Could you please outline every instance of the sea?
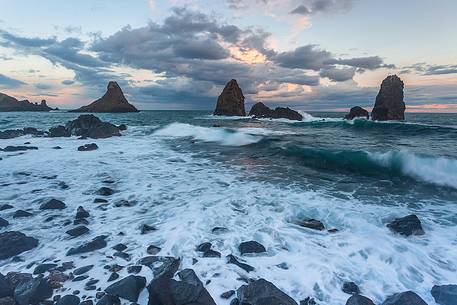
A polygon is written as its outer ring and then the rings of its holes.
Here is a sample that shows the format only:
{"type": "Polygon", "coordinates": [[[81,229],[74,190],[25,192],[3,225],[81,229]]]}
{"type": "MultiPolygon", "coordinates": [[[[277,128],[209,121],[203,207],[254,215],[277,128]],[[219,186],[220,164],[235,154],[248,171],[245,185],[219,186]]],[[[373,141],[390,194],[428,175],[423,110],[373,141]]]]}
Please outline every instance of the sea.
{"type": "MultiPolygon", "coordinates": [[[[181,258],[181,269],[192,268],[218,304],[229,304],[230,300],[219,297],[223,292],[236,289],[251,279],[265,278],[297,301],[312,297],[319,304],[344,305],[349,296],[340,290],[345,281],[356,282],[363,294],[378,304],[394,293],[410,290],[416,292],[429,304],[436,304],[430,292],[433,285],[457,284],[457,114],[407,113],[405,122],[377,122],[361,119],[345,121],[342,113],[313,112],[303,113],[304,121],[257,119],[249,117],[215,117],[208,111],[143,111],[129,114],[96,114],[100,119],[116,124],[125,124],[129,127],[121,136],[105,139],[51,138],[27,136],[0,141],[0,147],[11,145],[37,146],[38,150],[0,154],[0,204],[12,204],[15,209],[2,211],[0,215],[11,223],[0,231],[17,230],[40,240],[38,248],[19,255],[21,259],[0,261],[0,273],[12,271],[31,272],[38,263],[53,261],[74,261],[76,267],[95,265],[87,274],[92,278],[101,280],[95,285],[103,290],[111,273],[103,267],[115,263],[124,266],[134,265],[145,256],[148,245],[156,245],[162,249],[157,255],[181,258]],[[422,223],[425,235],[405,237],[390,231],[386,226],[391,220],[416,213],[422,223]],[[66,250],[99,235],[108,235],[108,247],[83,256],[67,257],[66,250]],[[83,206],[90,213],[88,234],[72,239],[64,232],[74,226],[67,221],[73,219],[78,206],[83,206]],[[238,249],[240,242],[255,240],[265,246],[267,253],[241,256],[238,249]],[[51,198],[61,199],[68,207],[62,212],[39,211],[39,204],[51,198]],[[320,220],[327,229],[338,229],[333,233],[303,228],[296,221],[308,218],[320,220]],[[195,249],[201,242],[212,242],[212,249],[221,252],[221,258],[205,258],[195,249]],[[104,186],[115,190],[106,203],[94,203],[96,190],[104,186]],[[248,273],[227,261],[229,253],[254,267],[254,271],[248,273]],[[119,243],[128,245],[129,261],[114,256],[111,247],[119,243]],[[14,219],[10,216],[16,208],[31,211],[32,217],[14,219]],[[100,147],[97,151],[79,152],[77,146],[94,142],[100,147]],[[140,228],[145,223],[158,229],[141,235],[140,228]]],[[[44,130],[76,118],[79,114],[63,112],[44,113],[0,113],[0,130],[28,127],[44,130]]],[[[81,290],[81,295],[92,296],[95,292],[85,291],[85,282],[68,282],[64,286],[67,292],[81,290]]],[[[144,267],[139,274],[151,280],[152,272],[144,267]]],[[[147,291],[143,290],[138,304],[147,304],[147,291]]],[[[121,277],[128,276],[125,268],[119,272],[121,277]]]]}

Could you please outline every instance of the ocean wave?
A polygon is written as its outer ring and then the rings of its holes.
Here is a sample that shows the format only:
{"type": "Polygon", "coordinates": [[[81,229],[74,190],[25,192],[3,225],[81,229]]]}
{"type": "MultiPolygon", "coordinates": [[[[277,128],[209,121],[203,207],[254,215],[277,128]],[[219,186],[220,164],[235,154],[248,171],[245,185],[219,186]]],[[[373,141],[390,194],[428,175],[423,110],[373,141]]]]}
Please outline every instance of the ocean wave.
{"type": "Polygon", "coordinates": [[[422,155],[407,151],[370,152],[362,150],[356,151],[352,151],[321,149],[307,148],[295,145],[290,145],[282,148],[289,154],[300,157],[306,165],[313,167],[325,168],[330,170],[339,169],[373,175],[384,173],[385,174],[406,176],[422,182],[429,183],[441,186],[451,187],[457,189],[457,160],[439,156],[434,156],[422,155]]]}
{"type": "Polygon", "coordinates": [[[207,142],[215,142],[229,146],[242,146],[256,143],[262,140],[262,136],[253,134],[240,129],[236,130],[232,130],[218,127],[216,128],[204,127],[181,123],[172,123],[154,132],[154,135],[172,137],[190,137],[196,140],[207,142]]]}

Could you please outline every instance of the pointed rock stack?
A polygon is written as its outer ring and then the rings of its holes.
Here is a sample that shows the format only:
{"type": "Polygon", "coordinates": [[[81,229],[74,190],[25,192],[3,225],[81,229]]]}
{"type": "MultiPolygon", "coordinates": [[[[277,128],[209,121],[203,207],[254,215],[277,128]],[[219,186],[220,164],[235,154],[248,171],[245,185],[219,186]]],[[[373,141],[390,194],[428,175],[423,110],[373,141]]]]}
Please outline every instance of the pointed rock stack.
{"type": "Polygon", "coordinates": [[[244,116],[246,115],[244,103],[245,99],[241,89],[238,85],[236,79],[231,79],[233,80],[229,81],[218,98],[216,108],[213,115],[234,116],[244,116]]]}
{"type": "Polygon", "coordinates": [[[404,120],[405,104],[403,100],[404,98],[404,84],[402,80],[396,75],[391,75],[382,81],[380,90],[376,98],[376,102],[372,111],[372,120],[382,121],[391,120],[404,120]]]}
{"type": "Polygon", "coordinates": [[[119,85],[114,81],[110,81],[107,87],[107,92],[99,99],[88,105],[72,111],[70,112],[83,112],[106,113],[114,113],[135,112],[139,112],[136,108],[128,102],[123,93],[119,85]]]}

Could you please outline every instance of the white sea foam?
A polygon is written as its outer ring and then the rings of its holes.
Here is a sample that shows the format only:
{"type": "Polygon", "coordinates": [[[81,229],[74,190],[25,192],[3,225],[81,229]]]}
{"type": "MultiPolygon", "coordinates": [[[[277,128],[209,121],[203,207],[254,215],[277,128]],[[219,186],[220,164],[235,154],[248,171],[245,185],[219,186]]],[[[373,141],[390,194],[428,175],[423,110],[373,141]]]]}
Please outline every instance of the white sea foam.
{"type": "MultiPolygon", "coordinates": [[[[343,305],[349,296],[341,291],[342,282],[349,280],[359,284],[363,293],[379,304],[390,294],[407,290],[414,290],[430,305],[436,304],[429,292],[433,284],[457,283],[456,229],[436,222],[428,210],[415,211],[403,206],[393,207],[380,206],[349,199],[344,200],[322,193],[296,187],[285,188],[266,182],[255,181],[245,174],[249,172],[248,166],[235,168],[171,149],[162,136],[153,135],[141,137],[127,136],[98,140],[99,151],[79,152],[75,149],[86,141],[73,139],[26,138],[39,150],[16,154],[1,153],[0,190],[0,204],[8,203],[34,213],[32,218],[15,219],[11,217],[13,211],[4,211],[1,216],[9,220],[11,224],[8,230],[19,230],[40,240],[39,247],[21,255],[25,262],[0,261],[0,272],[5,273],[11,271],[31,272],[25,267],[30,263],[53,259],[64,261],[74,260],[77,267],[95,263],[95,268],[88,272],[89,276],[101,280],[97,285],[103,289],[110,285],[106,281],[110,274],[102,266],[115,263],[125,266],[129,263],[111,255],[115,252],[110,248],[121,241],[127,245],[133,264],[146,255],[146,247],[152,243],[163,248],[159,255],[169,255],[183,258],[181,268],[193,268],[203,283],[212,280],[206,287],[218,305],[227,305],[231,302],[218,297],[222,292],[239,287],[244,284],[238,277],[265,278],[298,301],[310,296],[317,298],[320,304],[343,305]],[[427,235],[420,237],[405,238],[390,233],[385,226],[386,218],[405,215],[412,212],[418,213],[427,235]],[[240,242],[253,239],[259,241],[267,248],[268,254],[243,259],[257,270],[248,274],[233,265],[227,265],[224,257],[231,253],[239,255],[237,247],[240,242]],[[90,234],[69,240],[64,232],[73,226],[61,227],[65,220],[73,220],[76,209],[80,204],[90,211],[89,226],[90,234]],[[108,247],[88,254],[84,257],[65,257],[66,250],[100,234],[108,234],[108,247]],[[334,234],[303,229],[288,222],[297,217],[310,217],[322,220],[328,228],[337,227],[341,232],[334,234]],[[195,250],[195,245],[205,241],[212,241],[214,249],[222,253],[222,258],[202,258],[195,250]],[[63,200],[68,205],[64,211],[39,211],[38,206],[44,200],[53,197],[63,200]],[[109,186],[117,191],[105,205],[93,204],[94,193],[100,186],[109,186]],[[141,236],[139,228],[144,223],[157,226],[158,231],[141,236]],[[114,203],[124,199],[137,203],[131,207],[115,207],[114,203]],[[210,229],[217,226],[227,227],[229,231],[220,235],[212,234],[210,229]],[[58,187],[60,181],[67,183],[71,188],[66,190],[58,187]],[[107,185],[101,182],[106,179],[115,180],[114,184],[107,185]],[[287,270],[276,267],[286,262],[287,270]],[[52,221],[44,222],[51,215],[56,215],[52,221]],[[52,150],[55,145],[62,146],[62,150],[52,150]],[[194,266],[191,260],[195,257],[199,260],[194,266]],[[56,179],[42,178],[56,175],[56,179]]],[[[85,282],[70,282],[65,282],[66,292],[58,291],[61,295],[77,289],[89,295],[84,289],[85,282]]],[[[451,203],[438,207],[450,214],[457,213],[457,205],[451,203]]],[[[2,145],[21,145],[25,138],[3,140],[2,145]]],[[[151,281],[152,273],[144,266],[140,274],[151,281]]],[[[146,289],[138,300],[141,305],[147,305],[146,289]]],[[[173,131],[178,132],[184,126],[174,125],[173,131]]],[[[121,278],[128,275],[125,267],[120,273],[121,278]]],[[[202,137],[207,138],[207,130],[203,128],[202,137]]],[[[192,138],[198,133],[192,128],[192,138]]]]}

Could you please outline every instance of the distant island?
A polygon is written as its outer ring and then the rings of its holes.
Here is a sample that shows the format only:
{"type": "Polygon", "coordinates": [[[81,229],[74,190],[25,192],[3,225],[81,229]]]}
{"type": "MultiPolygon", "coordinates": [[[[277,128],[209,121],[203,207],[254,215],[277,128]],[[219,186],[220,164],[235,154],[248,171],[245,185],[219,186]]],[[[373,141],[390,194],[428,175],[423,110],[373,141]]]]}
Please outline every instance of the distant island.
{"type": "Polygon", "coordinates": [[[36,103],[29,102],[28,100],[24,100],[20,101],[15,98],[5,94],[0,93],[0,112],[14,112],[18,111],[31,112],[48,112],[55,109],[48,106],[46,100],[42,100],[40,104],[36,103]]]}

